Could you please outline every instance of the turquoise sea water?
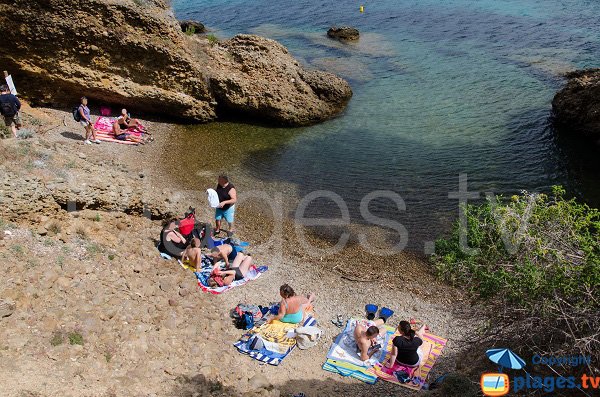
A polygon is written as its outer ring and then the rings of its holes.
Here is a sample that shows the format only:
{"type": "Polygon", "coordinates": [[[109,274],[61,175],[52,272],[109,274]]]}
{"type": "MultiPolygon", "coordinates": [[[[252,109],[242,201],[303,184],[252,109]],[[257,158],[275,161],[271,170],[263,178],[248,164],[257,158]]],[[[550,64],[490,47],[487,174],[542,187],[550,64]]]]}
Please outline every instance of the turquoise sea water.
{"type": "MultiPolygon", "coordinates": [[[[349,80],[355,93],[346,111],[340,117],[318,125],[294,130],[232,124],[192,127],[189,133],[209,137],[216,131],[238,135],[245,148],[236,159],[245,169],[262,179],[294,183],[300,194],[326,188],[344,197],[355,221],[359,222],[358,205],[362,197],[373,190],[388,189],[399,193],[406,201],[406,212],[398,213],[394,204],[382,199],[370,207],[373,213],[399,220],[409,229],[412,246],[444,231],[458,212],[457,201],[448,199],[448,192],[458,190],[458,173],[467,173],[470,190],[509,195],[523,190],[547,192],[552,184],[561,184],[593,205],[600,205],[599,168],[594,148],[557,137],[549,125],[551,98],[564,82],[560,74],[572,69],[600,66],[600,1],[468,0],[393,0],[363,1],[365,12],[359,13],[359,1],[253,0],[206,1],[194,0],[176,0],[172,3],[178,18],[194,18],[206,24],[218,37],[226,38],[238,33],[255,33],[281,41],[305,65],[335,72],[349,80]],[[329,26],[347,24],[357,27],[362,33],[358,44],[341,44],[324,36],[329,26]],[[248,143],[265,139],[271,143],[266,148],[248,143]]],[[[313,214],[339,213],[331,203],[322,202],[310,207],[313,214]]]]}

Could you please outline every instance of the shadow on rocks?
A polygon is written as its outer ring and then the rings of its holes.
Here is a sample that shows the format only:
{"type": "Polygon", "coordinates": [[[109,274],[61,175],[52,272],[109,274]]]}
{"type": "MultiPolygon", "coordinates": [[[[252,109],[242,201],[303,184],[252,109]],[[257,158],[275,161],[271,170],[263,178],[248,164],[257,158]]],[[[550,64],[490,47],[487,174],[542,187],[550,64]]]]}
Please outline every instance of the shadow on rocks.
{"type": "MultiPolygon", "coordinates": [[[[282,396],[291,397],[303,393],[306,397],[321,396],[344,396],[369,397],[382,395],[407,396],[414,396],[414,391],[386,382],[381,381],[373,385],[357,382],[346,383],[337,381],[333,379],[319,380],[310,379],[300,380],[291,380],[280,386],[276,387],[269,384],[253,384],[252,379],[247,391],[242,391],[229,387],[223,386],[220,382],[208,380],[205,376],[199,374],[194,376],[181,376],[176,379],[177,385],[170,395],[184,397],[231,396],[240,396],[249,397],[254,396],[277,397],[282,396]]],[[[454,375],[451,382],[434,390],[421,392],[423,396],[432,397],[450,396],[477,397],[478,389],[475,384],[462,376],[454,375]],[[452,388],[458,388],[452,392],[452,388]]]]}
{"type": "Polygon", "coordinates": [[[65,132],[61,132],[60,135],[66,138],[79,141],[84,141],[84,137],[80,134],[78,134],[68,131],[63,131],[65,132]]]}

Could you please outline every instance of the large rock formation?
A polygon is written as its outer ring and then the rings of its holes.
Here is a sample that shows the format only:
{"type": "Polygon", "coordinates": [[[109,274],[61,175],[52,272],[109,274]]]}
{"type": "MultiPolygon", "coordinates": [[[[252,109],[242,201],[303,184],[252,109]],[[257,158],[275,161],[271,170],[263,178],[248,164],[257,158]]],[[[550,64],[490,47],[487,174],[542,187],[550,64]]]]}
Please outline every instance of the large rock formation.
{"type": "Polygon", "coordinates": [[[296,125],[316,122],[335,115],[343,109],[352,92],[346,82],[327,73],[304,70],[289,54],[285,48],[273,41],[251,36],[235,37],[222,45],[212,45],[206,38],[186,35],[163,0],[73,0],[66,2],[55,0],[0,0],[0,64],[15,77],[19,92],[33,104],[56,106],[74,105],[82,94],[90,97],[96,104],[101,102],[123,105],[135,111],[164,114],[171,117],[203,122],[217,119],[217,108],[226,112],[230,109],[275,122],[296,125]]]}
{"type": "Polygon", "coordinates": [[[352,93],[347,83],[339,77],[325,72],[304,70],[288,52],[286,48],[272,40],[252,35],[238,35],[214,49],[211,54],[216,65],[210,78],[210,87],[218,102],[227,108],[248,114],[257,118],[263,118],[295,125],[310,124],[330,117],[338,113],[352,93]]]}
{"type": "Polygon", "coordinates": [[[590,69],[572,72],[566,76],[569,80],[566,86],[556,94],[553,100],[552,105],[555,116],[555,122],[559,128],[577,131],[585,135],[598,137],[600,134],[600,69],[590,69]]]}

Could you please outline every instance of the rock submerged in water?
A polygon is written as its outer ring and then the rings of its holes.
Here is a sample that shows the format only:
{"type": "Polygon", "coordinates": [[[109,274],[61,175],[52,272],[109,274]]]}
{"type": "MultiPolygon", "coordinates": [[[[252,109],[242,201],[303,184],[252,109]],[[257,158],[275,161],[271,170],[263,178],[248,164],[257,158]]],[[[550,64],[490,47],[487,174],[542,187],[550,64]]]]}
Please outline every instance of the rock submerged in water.
{"type": "Polygon", "coordinates": [[[552,102],[552,106],[555,117],[555,124],[559,129],[567,131],[574,131],[586,136],[595,137],[600,137],[600,68],[594,69],[581,70],[569,73],[565,76],[569,79],[565,87],[556,94],[552,102]]]}
{"type": "Polygon", "coordinates": [[[359,33],[358,29],[349,26],[335,27],[335,26],[330,28],[327,32],[327,36],[331,38],[346,41],[351,41],[359,39],[359,33]]]}
{"type": "Polygon", "coordinates": [[[207,31],[206,30],[205,26],[201,23],[196,21],[190,20],[179,21],[182,31],[185,33],[190,32],[193,34],[197,34],[204,33],[207,31]]]}
{"type": "Polygon", "coordinates": [[[304,125],[319,122],[336,115],[343,110],[352,93],[347,81],[328,73],[304,70],[281,44],[257,36],[241,35],[217,45],[185,33],[164,0],[149,0],[140,5],[133,1],[91,0],[84,2],[38,2],[22,0],[0,1],[0,62],[12,74],[21,95],[33,105],[56,107],[73,106],[82,95],[89,97],[93,106],[108,104],[125,107],[134,112],[165,115],[172,118],[198,122],[208,122],[218,118],[217,107],[223,114],[240,113],[256,119],[292,126],[304,125]]]}

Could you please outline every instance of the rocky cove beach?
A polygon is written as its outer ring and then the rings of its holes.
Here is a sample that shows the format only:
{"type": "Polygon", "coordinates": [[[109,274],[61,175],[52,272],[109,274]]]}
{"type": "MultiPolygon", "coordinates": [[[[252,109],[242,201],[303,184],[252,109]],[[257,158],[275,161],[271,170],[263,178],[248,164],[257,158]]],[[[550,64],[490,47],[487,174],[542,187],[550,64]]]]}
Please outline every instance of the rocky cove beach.
{"type": "MultiPolygon", "coordinates": [[[[200,220],[211,221],[212,214],[205,205],[204,190],[179,190],[177,183],[168,177],[170,170],[156,167],[156,159],[164,155],[165,142],[174,133],[172,125],[147,122],[157,141],[143,146],[129,147],[107,143],[97,146],[81,146],[75,122],[61,123],[68,113],[47,109],[31,109],[32,116],[58,125],[57,129],[24,141],[2,141],[3,158],[2,253],[2,299],[14,302],[14,313],[2,319],[1,394],[6,396],[41,395],[132,395],[182,396],[203,395],[291,395],[302,391],[309,395],[362,395],[398,393],[389,383],[371,386],[335,377],[320,369],[331,340],[340,330],[329,321],[338,315],[359,316],[368,302],[388,302],[398,317],[427,318],[431,330],[452,336],[437,370],[443,372],[455,366],[477,322],[463,293],[436,281],[430,267],[419,257],[404,253],[384,257],[374,256],[354,244],[335,257],[315,258],[302,249],[298,242],[295,226],[288,218],[280,222],[280,246],[270,242],[276,222],[261,205],[250,200],[239,206],[238,235],[251,242],[250,251],[258,264],[269,265],[269,271],[256,281],[218,296],[199,292],[192,272],[183,269],[175,262],[161,259],[155,247],[163,221],[150,219],[178,215],[190,205],[197,205],[200,220]],[[298,350],[280,367],[262,366],[237,352],[232,345],[243,333],[234,327],[228,312],[240,302],[265,303],[278,300],[278,286],[289,281],[299,291],[316,293],[316,315],[326,335],[317,347],[304,351],[298,350]],[[66,211],[69,202],[75,203],[76,211],[66,211]],[[399,272],[384,273],[386,268],[403,269],[399,272]],[[33,372],[52,376],[23,376],[33,372]]],[[[252,182],[241,180],[236,184],[241,192],[251,188],[252,182]]],[[[324,245],[306,232],[311,244],[320,249],[324,245]]],[[[202,175],[211,182],[217,173],[202,175]]]]}
{"type": "Polygon", "coordinates": [[[593,299],[600,284],[594,277],[599,261],[597,212],[551,195],[564,193],[597,207],[598,70],[598,33],[593,4],[578,1],[569,7],[552,0],[543,7],[532,1],[499,5],[492,1],[408,2],[383,1],[364,5],[315,6],[313,2],[174,1],[169,5],[161,0],[44,2],[0,1],[0,70],[10,70],[22,101],[20,139],[1,139],[0,240],[0,396],[263,396],[408,395],[412,391],[385,381],[370,385],[322,370],[331,344],[341,331],[332,321],[364,316],[365,305],[372,303],[395,310],[389,324],[416,318],[448,341],[427,380],[452,373],[441,389],[421,392],[430,395],[479,395],[479,374],[496,367],[485,358],[486,348],[508,345],[525,357],[545,352],[573,353],[564,346],[576,346],[583,353],[597,350],[593,305],[581,305],[568,291],[585,290],[593,299]],[[194,273],[160,257],[156,247],[165,219],[181,218],[190,205],[196,207],[198,221],[214,222],[214,210],[207,205],[206,192],[226,172],[239,191],[235,236],[247,242],[256,264],[270,267],[262,277],[217,296],[200,291],[194,273]],[[235,328],[229,313],[239,303],[266,305],[280,300],[279,285],[290,283],[298,293],[316,293],[314,317],[325,334],[313,349],[293,351],[281,366],[264,365],[239,353],[233,345],[245,331],[235,328]],[[493,250],[502,244],[484,205],[467,214],[480,255],[465,255],[455,222],[460,210],[456,191],[464,188],[480,199],[498,193],[511,198],[499,211],[521,217],[525,203],[537,202],[536,219],[545,221],[514,254],[493,250]],[[146,145],[83,144],[83,128],[68,110],[84,95],[89,98],[93,121],[107,105],[115,116],[125,106],[153,135],[146,145]],[[572,305],[572,318],[555,312],[554,302],[572,305]],[[311,219],[335,220],[326,226],[310,225],[311,219]],[[575,323],[578,334],[564,331],[575,323]]]}

